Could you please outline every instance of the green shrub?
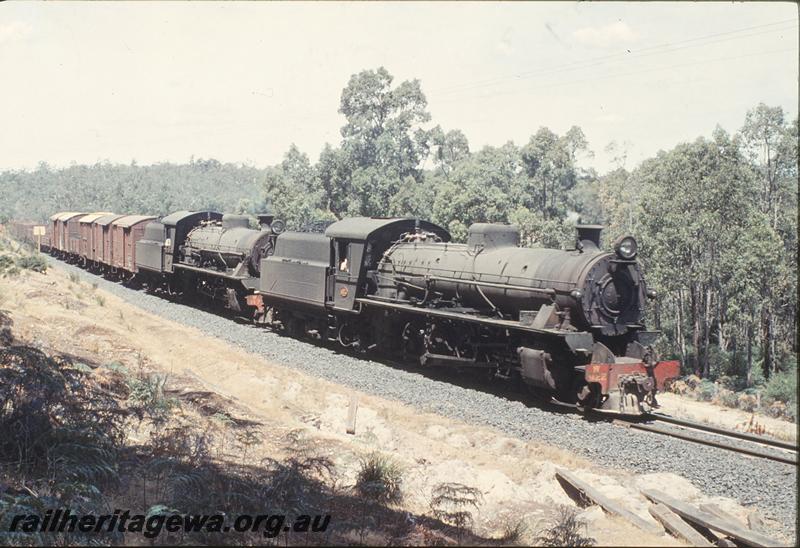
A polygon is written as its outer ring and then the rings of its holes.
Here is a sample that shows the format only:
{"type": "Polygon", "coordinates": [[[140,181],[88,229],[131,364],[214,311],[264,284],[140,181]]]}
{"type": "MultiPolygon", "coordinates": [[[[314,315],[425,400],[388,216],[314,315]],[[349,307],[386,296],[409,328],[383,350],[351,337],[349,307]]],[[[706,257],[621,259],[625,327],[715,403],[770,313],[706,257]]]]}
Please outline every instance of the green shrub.
{"type": "Polygon", "coordinates": [[[581,547],[594,546],[596,542],[593,538],[583,535],[587,525],[578,518],[576,510],[565,505],[561,505],[558,510],[557,514],[549,526],[540,532],[535,541],[536,545],[553,547],[562,546],[568,546],[581,547]]]}
{"type": "Polygon", "coordinates": [[[376,452],[360,460],[360,469],[356,480],[355,489],[362,497],[381,503],[395,503],[402,500],[401,486],[402,482],[402,473],[400,468],[393,460],[376,452]]]}
{"type": "Polygon", "coordinates": [[[689,374],[684,380],[688,386],[690,390],[695,390],[702,382],[700,378],[693,374],[689,374]]]}
{"type": "Polygon", "coordinates": [[[717,380],[718,384],[723,388],[734,392],[739,390],[743,388],[742,381],[743,380],[736,377],[725,375],[721,375],[717,380]]]}
{"type": "Polygon", "coordinates": [[[739,397],[737,393],[729,389],[721,388],[717,395],[717,399],[719,403],[726,407],[733,408],[737,408],[739,401],[739,397]]]}
{"type": "Polygon", "coordinates": [[[116,544],[112,535],[98,534],[64,533],[60,538],[48,534],[26,538],[9,536],[8,522],[14,513],[44,513],[44,508],[77,508],[86,513],[102,513],[108,496],[119,483],[118,453],[125,435],[125,415],[113,395],[100,388],[89,373],[66,358],[49,356],[35,348],[22,345],[0,349],[0,410],[0,479],[4,492],[0,500],[0,545],[63,545],[116,544]]]}
{"type": "Polygon", "coordinates": [[[789,420],[794,423],[798,423],[797,422],[798,409],[796,401],[793,405],[789,405],[786,410],[784,414],[785,418],[789,420]]]}
{"type": "Polygon", "coordinates": [[[797,401],[797,377],[796,372],[781,372],[773,374],[764,387],[763,396],[770,401],[779,401],[785,403],[795,405],[797,401]]]}
{"type": "Polygon", "coordinates": [[[784,402],[780,401],[773,401],[769,406],[765,408],[766,414],[772,417],[777,418],[782,418],[787,415],[788,407],[784,402]]]}
{"type": "MultiPolygon", "coordinates": [[[[751,382],[753,386],[762,386],[766,381],[763,374],[762,359],[759,357],[754,356],[750,373],[751,378],[751,382]]],[[[756,351],[754,348],[754,355],[756,351]]]]}
{"type": "Polygon", "coordinates": [[[798,368],[797,355],[790,352],[781,358],[780,362],[783,366],[778,369],[782,371],[793,372],[797,372],[798,368]]]}
{"type": "Polygon", "coordinates": [[[42,273],[46,272],[48,265],[46,258],[40,254],[35,254],[33,255],[23,256],[17,259],[16,263],[22,270],[30,270],[42,273]]]}
{"type": "Polygon", "coordinates": [[[697,388],[697,396],[699,400],[706,401],[710,401],[713,399],[716,392],[716,388],[714,383],[704,378],[699,384],[697,388]]]}
{"type": "Polygon", "coordinates": [[[112,371],[119,372],[124,374],[128,374],[128,369],[121,363],[117,361],[113,361],[105,365],[105,369],[106,368],[112,371]]]}
{"type": "Polygon", "coordinates": [[[707,350],[707,358],[709,365],[709,377],[712,379],[719,379],[728,375],[731,362],[729,354],[715,345],[711,345],[707,350]]]}
{"type": "Polygon", "coordinates": [[[167,378],[158,376],[141,373],[137,376],[128,379],[129,394],[127,400],[129,409],[141,420],[146,416],[155,423],[163,422],[171,409],[177,405],[177,400],[164,396],[164,388],[167,378]]]}
{"type": "Polygon", "coordinates": [[[738,393],[737,404],[738,408],[744,411],[748,412],[752,412],[756,409],[757,403],[757,399],[753,394],[745,393],[738,393]]]}
{"type": "MultiPolygon", "coordinates": [[[[439,483],[433,488],[430,506],[434,516],[441,521],[457,528],[459,532],[471,527],[474,521],[472,513],[472,509],[477,509],[482,501],[482,492],[476,488],[457,483],[439,483]]],[[[507,528],[507,538],[520,536],[522,523],[518,521],[517,528],[507,528]]]]}
{"type": "Polygon", "coordinates": [[[222,412],[217,412],[212,415],[212,419],[219,421],[223,426],[227,427],[231,427],[235,426],[236,422],[229,414],[222,412]]]}
{"type": "Polygon", "coordinates": [[[0,255],[0,273],[14,266],[14,262],[13,258],[9,255],[0,255]]]}

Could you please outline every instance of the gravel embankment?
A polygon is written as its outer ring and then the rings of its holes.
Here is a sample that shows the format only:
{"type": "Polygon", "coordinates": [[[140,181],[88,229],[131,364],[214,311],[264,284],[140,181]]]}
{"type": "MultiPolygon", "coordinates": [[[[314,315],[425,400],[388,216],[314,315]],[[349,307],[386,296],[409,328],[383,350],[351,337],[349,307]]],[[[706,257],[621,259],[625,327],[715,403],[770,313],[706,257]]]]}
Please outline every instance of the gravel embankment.
{"type": "Polygon", "coordinates": [[[89,281],[150,313],[193,327],[278,363],[374,395],[400,401],[419,409],[475,424],[492,426],[510,436],[551,444],[591,459],[599,465],[645,473],[652,472],[670,472],[682,475],[707,494],[734,498],[744,505],[757,507],[762,514],[782,524],[782,533],[793,539],[796,534],[797,468],[787,464],[742,456],[727,451],[685,442],[656,434],[634,431],[602,422],[590,423],[569,414],[554,413],[482,391],[455,385],[429,378],[418,373],[392,368],[382,364],[337,353],[329,349],[282,336],[189,307],[169,302],[143,292],[131,290],[69,265],[58,263],[59,267],[78,273],[89,281]]]}

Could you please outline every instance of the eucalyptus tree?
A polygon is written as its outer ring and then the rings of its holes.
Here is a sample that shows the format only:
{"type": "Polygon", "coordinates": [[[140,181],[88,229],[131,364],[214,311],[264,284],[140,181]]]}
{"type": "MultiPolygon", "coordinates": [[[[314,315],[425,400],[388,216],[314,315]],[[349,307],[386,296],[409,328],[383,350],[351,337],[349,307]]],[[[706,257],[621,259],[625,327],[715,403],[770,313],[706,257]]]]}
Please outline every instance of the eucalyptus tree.
{"type": "Polygon", "coordinates": [[[691,143],[685,143],[644,162],[631,176],[640,182],[642,199],[639,224],[633,227],[634,234],[641,236],[641,252],[651,280],[667,295],[677,321],[675,337],[683,348],[685,325],[691,334],[692,364],[697,374],[707,376],[710,372],[710,345],[719,342],[729,315],[722,313],[730,310],[731,284],[742,258],[761,251],[747,238],[757,220],[753,213],[752,172],[742,158],[737,146],[726,133],[718,129],[711,140],[701,138],[691,143]]]}
{"type": "Polygon", "coordinates": [[[764,273],[760,279],[760,290],[763,297],[760,309],[760,319],[763,371],[767,378],[777,367],[778,339],[789,340],[789,348],[783,349],[793,353],[797,351],[796,321],[797,311],[797,238],[798,122],[789,123],[781,107],[770,107],[762,103],[747,113],[741,132],[741,147],[757,174],[758,208],[768,220],[768,226],[782,242],[782,249],[769,261],[777,267],[764,273]]]}

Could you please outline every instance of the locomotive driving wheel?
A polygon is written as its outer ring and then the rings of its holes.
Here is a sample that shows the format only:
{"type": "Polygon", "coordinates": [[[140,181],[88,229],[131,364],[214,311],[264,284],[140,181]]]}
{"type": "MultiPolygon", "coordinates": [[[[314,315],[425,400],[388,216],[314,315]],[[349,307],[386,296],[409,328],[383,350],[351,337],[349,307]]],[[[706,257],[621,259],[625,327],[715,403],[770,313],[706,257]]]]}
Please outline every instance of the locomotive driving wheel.
{"type": "Polygon", "coordinates": [[[424,350],[425,345],[424,338],[425,331],[423,327],[413,322],[409,321],[404,325],[401,336],[402,340],[402,356],[404,362],[418,362],[424,350]]]}
{"type": "Polygon", "coordinates": [[[600,407],[602,403],[602,394],[599,385],[592,383],[586,384],[584,383],[577,391],[577,409],[583,413],[587,413],[596,408],[600,407]]]}

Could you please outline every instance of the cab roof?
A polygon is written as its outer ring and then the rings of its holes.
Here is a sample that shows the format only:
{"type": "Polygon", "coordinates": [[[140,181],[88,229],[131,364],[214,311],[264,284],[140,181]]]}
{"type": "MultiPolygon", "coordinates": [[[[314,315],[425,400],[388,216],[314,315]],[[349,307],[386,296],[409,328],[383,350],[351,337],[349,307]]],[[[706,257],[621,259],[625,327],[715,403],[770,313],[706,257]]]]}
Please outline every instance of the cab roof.
{"type": "Polygon", "coordinates": [[[409,232],[414,230],[418,221],[420,229],[435,233],[445,241],[450,241],[450,235],[444,228],[427,221],[404,218],[358,217],[353,217],[336,222],[327,227],[325,235],[331,238],[357,240],[365,241],[380,232],[388,231],[397,232],[398,236],[404,232],[409,232]]]}

